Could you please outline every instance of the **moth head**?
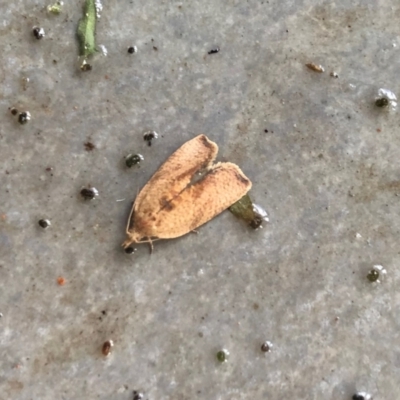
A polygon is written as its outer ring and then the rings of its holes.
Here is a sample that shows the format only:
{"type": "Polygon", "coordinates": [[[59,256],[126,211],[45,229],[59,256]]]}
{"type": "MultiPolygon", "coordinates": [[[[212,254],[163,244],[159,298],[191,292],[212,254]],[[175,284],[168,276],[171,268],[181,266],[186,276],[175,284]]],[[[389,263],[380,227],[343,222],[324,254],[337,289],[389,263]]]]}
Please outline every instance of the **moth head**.
{"type": "Polygon", "coordinates": [[[129,232],[128,230],[127,234],[127,238],[122,245],[123,248],[125,249],[131,245],[135,243],[139,243],[141,238],[140,235],[136,232],[129,232]]]}
{"type": "Polygon", "coordinates": [[[127,231],[127,238],[121,246],[125,249],[133,244],[138,243],[150,243],[153,241],[148,237],[143,235],[136,231],[127,231]]]}

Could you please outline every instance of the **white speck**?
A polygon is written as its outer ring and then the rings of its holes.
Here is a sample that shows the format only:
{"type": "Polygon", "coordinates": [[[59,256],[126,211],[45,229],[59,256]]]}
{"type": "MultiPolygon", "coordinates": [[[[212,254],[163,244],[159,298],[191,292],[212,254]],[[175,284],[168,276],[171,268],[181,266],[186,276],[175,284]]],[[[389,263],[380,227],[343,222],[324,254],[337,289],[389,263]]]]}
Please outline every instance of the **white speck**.
{"type": "Polygon", "coordinates": [[[98,45],[98,49],[100,53],[104,56],[107,56],[108,52],[107,48],[104,45],[100,44],[102,45],[98,45]]]}
{"type": "Polygon", "coordinates": [[[128,386],[126,385],[123,386],[118,389],[118,393],[123,393],[127,391],[128,390],[128,386]]]}
{"type": "Polygon", "coordinates": [[[397,98],[396,96],[391,90],[383,88],[380,88],[375,99],[377,100],[380,99],[385,98],[388,100],[390,107],[390,109],[394,111],[397,107],[397,98]]]}
{"type": "Polygon", "coordinates": [[[265,352],[271,352],[273,347],[273,343],[269,341],[265,341],[262,346],[262,351],[265,352]]]}
{"type": "Polygon", "coordinates": [[[138,303],[145,303],[147,300],[145,293],[146,285],[145,281],[143,280],[137,280],[133,285],[133,292],[135,300],[138,303]]]}
{"type": "Polygon", "coordinates": [[[37,329],[37,332],[38,336],[42,337],[46,337],[48,335],[49,329],[44,327],[41,327],[37,329]]]}
{"type": "Polygon", "coordinates": [[[120,202],[125,201],[125,197],[124,199],[117,199],[116,202],[120,202]]]}
{"type": "Polygon", "coordinates": [[[95,4],[96,14],[97,19],[100,19],[102,10],[103,8],[102,4],[100,0],[95,0],[95,4]]]}
{"type": "Polygon", "coordinates": [[[387,272],[385,268],[381,265],[374,265],[373,268],[374,269],[380,273],[381,274],[385,275],[387,272]]]}
{"type": "Polygon", "coordinates": [[[372,400],[372,395],[368,394],[370,393],[364,392],[357,392],[353,397],[354,399],[357,395],[359,399],[366,400],[372,400]]]}
{"type": "Polygon", "coordinates": [[[356,233],[356,237],[357,239],[361,239],[362,237],[363,236],[359,233],[356,233]]]}
{"type": "MultiPolygon", "coordinates": [[[[261,218],[263,220],[261,221],[269,222],[269,219],[267,211],[260,206],[254,203],[253,203],[252,207],[254,213],[257,218],[261,218]]],[[[263,225],[258,226],[261,228],[262,226],[263,225]]]]}

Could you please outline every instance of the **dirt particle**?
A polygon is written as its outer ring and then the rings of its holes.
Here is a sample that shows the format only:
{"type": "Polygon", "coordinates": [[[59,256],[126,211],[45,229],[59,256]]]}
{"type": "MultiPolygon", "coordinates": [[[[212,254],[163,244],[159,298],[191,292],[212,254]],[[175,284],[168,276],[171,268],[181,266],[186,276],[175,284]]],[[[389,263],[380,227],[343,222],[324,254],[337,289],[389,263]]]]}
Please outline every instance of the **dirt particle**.
{"type": "Polygon", "coordinates": [[[84,143],[85,150],[89,152],[90,151],[94,150],[96,148],[94,144],[90,141],[88,141],[84,143]]]}

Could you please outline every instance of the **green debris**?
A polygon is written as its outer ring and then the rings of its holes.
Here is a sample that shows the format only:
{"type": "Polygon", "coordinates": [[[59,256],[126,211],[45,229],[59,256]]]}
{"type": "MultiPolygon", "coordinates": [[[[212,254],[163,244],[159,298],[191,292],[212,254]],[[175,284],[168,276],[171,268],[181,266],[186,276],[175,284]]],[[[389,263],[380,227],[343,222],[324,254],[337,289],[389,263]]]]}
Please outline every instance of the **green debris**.
{"type": "Polygon", "coordinates": [[[386,107],[389,105],[389,100],[387,98],[383,97],[384,98],[378,98],[375,102],[375,104],[376,106],[381,108],[386,107]]]}
{"type": "Polygon", "coordinates": [[[380,276],[379,272],[376,270],[372,269],[367,275],[367,279],[371,282],[375,282],[379,280],[379,276],[380,276]]]}
{"type": "Polygon", "coordinates": [[[229,351],[225,349],[221,349],[223,350],[218,351],[216,355],[218,361],[222,363],[227,362],[229,355],[229,351]]]}
{"type": "Polygon", "coordinates": [[[253,204],[248,194],[244,196],[230,207],[229,209],[235,216],[244,220],[249,223],[254,219],[254,214],[252,204],[253,204]]]}
{"type": "Polygon", "coordinates": [[[125,163],[128,168],[130,168],[135,165],[139,164],[140,162],[144,160],[144,157],[140,154],[129,154],[125,159],[125,163]]]}
{"type": "Polygon", "coordinates": [[[372,269],[369,271],[367,275],[367,279],[371,282],[375,282],[380,283],[380,279],[383,279],[387,272],[385,268],[381,265],[374,265],[372,269]]]}
{"type": "Polygon", "coordinates": [[[80,67],[81,70],[85,72],[87,71],[91,71],[92,69],[92,65],[88,63],[87,63],[86,59],[84,59],[81,64],[80,67]]]}
{"type": "Polygon", "coordinates": [[[229,209],[236,217],[242,219],[247,223],[254,229],[261,227],[263,222],[267,222],[269,221],[267,212],[261,207],[253,203],[248,194],[242,197],[242,198],[232,205],[229,209]]]}
{"type": "Polygon", "coordinates": [[[47,6],[47,11],[50,13],[57,15],[59,15],[61,12],[64,4],[63,1],[57,1],[56,3],[47,6]]]}
{"type": "Polygon", "coordinates": [[[79,43],[79,55],[86,58],[92,55],[96,52],[95,38],[96,20],[96,11],[95,0],[85,0],[83,12],[84,16],[80,19],[77,30],[77,35],[79,43]]]}

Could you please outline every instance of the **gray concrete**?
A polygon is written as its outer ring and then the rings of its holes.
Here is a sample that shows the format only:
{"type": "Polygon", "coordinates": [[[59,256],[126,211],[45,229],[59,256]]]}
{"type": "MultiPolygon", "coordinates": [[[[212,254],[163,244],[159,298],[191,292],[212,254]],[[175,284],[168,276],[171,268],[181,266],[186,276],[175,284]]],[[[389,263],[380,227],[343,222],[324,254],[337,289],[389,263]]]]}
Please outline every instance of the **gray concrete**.
{"type": "Polygon", "coordinates": [[[76,26],[81,14],[81,6],[68,1],[61,16],[47,16],[44,1],[1,2],[0,141],[0,247],[0,399],[133,399],[132,390],[144,391],[144,399],[316,399],[349,400],[357,389],[372,393],[375,400],[398,399],[400,386],[399,205],[400,181],[399,114],[374,107],[375,92],[383,86],[399,94],[400,3],[385,1],[235,1],[231,0],[106,2],[98,28],[98,42],[108,47],[108,57],[97,57],[89,74],[77,70],[76,26]],[[120,249],[130,205],[138,191],[171,152],[198,133],[205,133],[220,146],[219,159],[236,162],[253,181],[252,198],[270,213],[270,224],[255,232],[226,212],[201,228],[198,234],[156,243],[152,256],[143,244],[132,257],[120,249]],[[382,284],[370,284],[365,276],[373,264],[381,264],[389,271],[382,284]],[[145,159],[140,168],[124,169],[123,157],[130,152],[140,152],[145,159]],[[22,127],[10,113],[11,106],[32,112],[32,121],[22,127]],[[101,195],[93,201],[82,201],[78,192],[86,185],[94,185],[101,195]],[[160,138],[149,148],[141,136],[148,128],[160,132],[160,138]],[[230,350],[229,362],[219,365],[214,356],[221,347],[230,350]],[[109,358],[101,355],[101,345],[108,338],[116,343],[109,358]],[[38,42],[30,32],[34,25],[44,26],[46,37],[38,42]],[[321,75],[304,67],[309,61],[325,66],[321,75]],[[259,349],[265,339],[274,343],[273,352],[264,354],[259,349]],[[43,217],[51,219],[51,227],[43,231],[36,222],[43,217]],[[86,152],[84,143],[90,139],[97,148],[86,152]],[[139,47],[136,55],[126,53],[130,44],[139,47]],[[215,45],[222,49],[218,54],[206,55],[215,45]],[[57,285],[59,275],[67,279],[64,286],[57,285]],[[334,70],[340,78],[328,76],[334,70]]]}

